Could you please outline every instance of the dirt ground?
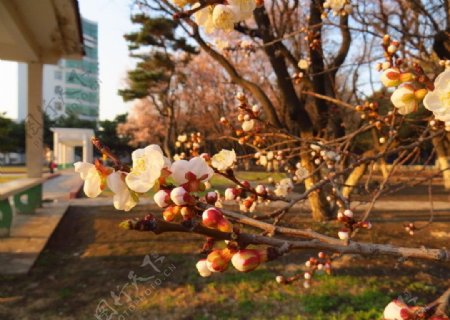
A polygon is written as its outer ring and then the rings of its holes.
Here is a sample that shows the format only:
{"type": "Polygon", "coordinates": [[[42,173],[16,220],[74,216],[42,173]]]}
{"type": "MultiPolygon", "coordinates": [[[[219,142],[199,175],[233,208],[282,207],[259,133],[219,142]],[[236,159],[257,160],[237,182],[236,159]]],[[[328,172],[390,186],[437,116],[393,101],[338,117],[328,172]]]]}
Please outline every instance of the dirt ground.
{"type": "MultiPolygon", "coordinates": [[[[292,275],[302,270],[306,259],[318,252],[299,251],[264,265],[254,272],[243,274],[233,270],[207,278],[198,277],[195,267],[202,238],[194,235],[165,234],[157,236],[150,233],[122,230],[118,228],[119,222],[131,216],[141,216],[150,211],[155,212],[160,210],[139,207],[130,214],[115,211],[110,207],[71,207],[28,276],[0,277],[0,319],[97,319],[137,319],[379,319],[384,306],[391,298],[399,297],[420,303],[433,300],[450,282],[450,265],[446,263],[433,263],[421,261],[400,261],[391,258],[369,259],[358,256],[347,256],[335,262],[333,276],[321,276],[314,280],[312,288],[305,290],[301,282],[281,287],[274,280],[277,274],[292,275]]],[[[400,220],[427,220],[427,212],[400,213],[391,212],[389,216],[375,212],[376,222],[372,231],[358,233],[358,240],[400,244],[407,246],[450,247],[450,212],[439,212],[433,224],[413,237],[406,235],[401,222],[389,222],[394,215],[400,220]]],[[[332,223],[327,225],[314,225],[315,229],[335,234],[337,226],[332,223]]],[[[307,216],[294,213],[288,219],[289,223],[306,223],[307,216]]]]}

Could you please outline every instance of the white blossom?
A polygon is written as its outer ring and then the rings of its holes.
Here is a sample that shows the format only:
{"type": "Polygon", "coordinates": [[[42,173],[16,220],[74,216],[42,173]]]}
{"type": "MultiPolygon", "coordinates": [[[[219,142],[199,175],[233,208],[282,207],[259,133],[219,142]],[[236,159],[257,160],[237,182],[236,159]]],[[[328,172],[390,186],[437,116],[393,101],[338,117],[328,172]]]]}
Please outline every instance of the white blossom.
{"type": "Polygon", "coordinates": [[[277,184],[275,189],[274,192],[277,196],[286,197],[292,190],[294,186],[292,180],[289,178],[284,178],[278,183],[277,184]]]}
{"type": "Polygon", "coordinates": [[[229,150],[223,149],[218,153],[214,155],[211,159],[211,165],[215,168],[220,171],[224,171],[232,167],[236,160],[236,154],[234,150],[229,150]]]}
{"type": "Polygon", "coordinates": [[[394,91],[391,97],[391,101],[398,110],[399,114],[406,115],[413,112],[417,110],[417,103],[413,88],[408,85],[403,85],[394,91]]]}
{"type": "Polygon", "coordinates": [[[172,173],[171,175],[176,183],[179,185],[181,185],[189,181],[194,180],[201,182],[207,181],[213,176],[214,172],[208,165],[202,157],[194,157],[188,161],[186,160],[178,160],[173,163],[170,169],[172,173]]]}
{"type": "Polygon", "coordinates": [[[113,200],[114,209],[128,211],[137,205],[138,201],[137,202],[138,198],[132,194],[124,180],[125,172],[116,171],[116,172],[110,174],[107,178],[107,184],[110,190],[114,193],[113,200]]]}
{"type": "Polygon", "coordinates": [[[450,67],[442,73],[437,77],[434,83],[435,87],[434,91],[428,93],[425,97],[423,102],[425,107],[429,110],[432,111],[436,119],[446,122],[446,127],[448,122],[450,122],[450,67]]]}
{"type": "Polygon", "coordinates": [[[161,175],[161,170],[170,165],[170,161],[163,155],[161,148],[157,145],[150,145],[145,148],[135,150],[132,154],[133,166],[130,172],[126,177],[125,181],[129,188],[134,191],[140,193],[144,193],[150,190],[155,184],[161,175]]]}
{"type": "Polygon", "coordinates": [[[84,192],[88,197],[92,198],[96,197],[101,193],[104,188],[104,182],[101,174],[97,169],[95,165],[90,163],[84,162],[77,162],[74,164],[75,172],[80,173],[81,180],[84,180],[84,184],[83,188],[84,192]]]}

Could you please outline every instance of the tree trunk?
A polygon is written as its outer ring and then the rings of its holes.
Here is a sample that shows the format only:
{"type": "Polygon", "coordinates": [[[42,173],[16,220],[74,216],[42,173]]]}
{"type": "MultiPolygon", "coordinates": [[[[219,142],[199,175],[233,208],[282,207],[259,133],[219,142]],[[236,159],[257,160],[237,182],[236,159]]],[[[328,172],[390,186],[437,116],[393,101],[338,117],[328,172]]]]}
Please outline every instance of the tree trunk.
{"type": "MultiPolygon", "coordinates": [[[[332,211],[326,198],[323,192],[319,188],[318,190],[311,192],[308,198],[310,205],[312,213],[312,217],[314,221],[324,221],[328,220],[332,218],[332,211]]],[[[315,171],[316,169],[314,162],[309,152],[305,152],[301,154],[301,165],[305,168],[311,173],[315,171]]],[[[320,181],[320,173],[315,174],[304,180],[305,187],[307,191],[315,184],[320,181]]],[[[310,133],[302,133],[302,137],[306,140],[310,139],[314,136],[310,133]]]]}
{"type": "Polygon", "coordinates": [[[446,139],[433,138],[433,140],[432,141],[436,151],[438,166],[439,164],[439,169],[443,171],[443,174],[444,186],[446,190],[450,190],[450,173],[449,156],[444,144],[445,140],[446,139]]]}
{"type": "Polygon", "coordinates": [[[358,183],[364,174],[367,168],[367,165],[368,164],[364,163],[359,166],[355,168],[347,178],[345,182],[345,185],[342,191],[342,195],[347,198],[349,198],[349,197],[352,192],[354,188],[358,183]]]}

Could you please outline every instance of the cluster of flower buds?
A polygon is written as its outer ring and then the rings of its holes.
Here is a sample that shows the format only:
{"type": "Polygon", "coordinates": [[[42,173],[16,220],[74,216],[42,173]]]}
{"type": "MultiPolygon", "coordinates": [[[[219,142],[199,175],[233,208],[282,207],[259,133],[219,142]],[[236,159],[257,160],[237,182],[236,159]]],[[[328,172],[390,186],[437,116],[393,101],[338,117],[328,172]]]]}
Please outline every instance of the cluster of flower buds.
{"type": "Polygon", "coordinates": [[[226,56],[231,56],[229,55],[233,52],[238,52],[244,54],[244,56],[249,57],[250,57],[250,55],[256,51],[256,48],[253,42],[249,40],[243,39],[245,40],[240,40],[235,44],[230,44],[230,42],[229,41],[217,38],[214,42],[216,47],[226,56]]]}
{"type": "Polygon", "coordinates": [[[257,152],[253,155],[256,160],[256,164],[265,167],[267,171],[272,171],[275,167],[278,164],[285,159],[285,157],[283,151],[279,150],[280,151],[265,151],[257,152]]]}
{"type": "Polygon", "coordinates": [[[371,102],[367,101],[362,104],[355,107],[355,111],[362,113],[361,114],[360,118],[364,120],[366,119],[370,121],[371,123],[376,122],[377,122],[376,126],[381,128],[382,123],[379,121],[379,117],[378,108],[379,106],[377,102],[371,102]]]}
{"type": "MultiPolygon", "coordinates": [[[[323,9],[328,9],[332,12],[333,16],[343,16],[347,15],[351,13],[353,9],[351,4],[349,0],[326,0],[323,4],[323,9]]],[[[326,18],[327,16],[327,10],[323,10],[325,11],[322,14],[322,18],[326,18]]]]}
{"type": "Polygon", "coordinates": [[[404,224],[404,228],[407,233],[412,236],[413,236],[416,230],[418,230],[418,229],[415,225],[415,224],[411,222],[411,223],[404,224]]]}
{"type": "Polygon", "coordinates": [[[238,201],[239,205],[240,211],[245,212],[253,212],[256,208],[257,203],[270,202],[268,196],[274,195],[274,191],[267,187],[261,184],[258,185],[253,189],[248,181],[241,181],[242,186],[234,187],[230,187],[225,190],[224,195],[224,200],[234,201],[238,201]]]}
{"type": "Polygon", "coordinates": [[[310,154],[313,159],[313,160],[316,165],[320,165],[323,162],[327,163],[326,164],[329,169],[333,168],[335,163],[339,161],[341,158],[340,154],[332,150],[328,150],[323,147],[320,143],[313,143],[309,145],[311,150],[310,154]]]}
{"type": "Polygon", "coordinates": [[[185,133],[183,134],[178,135],[177,140],[175,143],[176,148],[182,151],[178,156],[179,159],[183,159],[186,158],[186,153],[190,156],[197,156],[199,155],[199,151],[203,142],[203,140],[202,136],[200,132],[195,132],[197,133],[192,133],[189,135],[185,133]]]}
{"type": "Polygon", "coordinates": [[[241,123],[241,127],[244,132],[249,132],[255,129],[256,124],[255,120],[259,117],[261,109],[259,105],[255,105],[251,106],[248,103],[246,96],[241,92],[240,92],[235,96],[239,103],[239,112],[237,120],[241,123]]]}
{"type": "MultiPolygon", "coordinates": [[[[411,67],[407,66],[402,59],[397,56],[397,52],[400,45],[398,41],[392,40],[389,35],[385,35],[382,44],[384,49],[386,62],[377,64],[376,69],[382,72],[381,81],[385,87],[394,87],[396,88],[391,97],[391,102],[397,109],[399,114],[404,115],[417,111],[419,103],[423,101],[430,91],[434,89],[434,85],[426,74],[421,66],[417,63],[413,63],[411,67]]],[[[429,108],[425,102],[425,106],[432,111],[433,107],[429,108]]],[[[435,108],[440,111],[443,108],[435,108]]]]}
{"type": "Polygon", "coordinates": [[[287,278],[281,275],[276,277],[276,282],[280,284],[289,284],[300,279],[303,279],[303,285],[306,289],[310,288],[313,276],[317,273],[318,274],[325,272],[330,276],[332,268],[331,265],[331,257],[323,252],[319,252],[317,257],[312,257],[305,262],[305,265],[307,269],[306,271],[300,274],[287,278]]]}
{"type": "Polygon", "coordinates": [[[382,45],[384,49],[385,57],[387,61],[392,61],[392,57],[395,56],[395,55],[398,50],[400,46],[400,43],[397,41],[392,39],[390,35],[387,34],[383,36],[382,45]]]}
{"type": "Polygon", "coordinates": [[[196,266],[199,273],[202,277],[209,277],[212,273],[219,272],[224,272],[229,267],[230,261],[235,269],[241,272],[249,272],[254,270],[262,263],[268,261],[268,253],[267,249],[260,250],[252,249],[238,249],[234,248],[232,243],[231,248],[217,249],[211,251],[208,255],[206,259],[202,259],[197,262],[196,266]]]}
{"type": "Polygon", "coordinates": [[[355,220],[353,211],[349,209],[339,210],[337,214],[337,220],[344,225],[338,232],[339,239],[347,241],[350,237],[351,232],[356,229],[361,228],[366,229],[370,229],[373,227],[369,221],[359,221],[355,220]]]}

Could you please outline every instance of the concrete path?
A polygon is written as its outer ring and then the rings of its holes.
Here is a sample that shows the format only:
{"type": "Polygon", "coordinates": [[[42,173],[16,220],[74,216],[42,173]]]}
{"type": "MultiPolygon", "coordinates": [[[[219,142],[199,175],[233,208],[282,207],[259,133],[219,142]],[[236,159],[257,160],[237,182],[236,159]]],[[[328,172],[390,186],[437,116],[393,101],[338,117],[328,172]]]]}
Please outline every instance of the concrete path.
{"type": "Polygon", "coordinates": [[[43,199],[45,200],[43,207],[38,209],[35,214],[26,215],[24,214],[15,214],[13,218],[13,223],[9,237],[0,239],[0,274],[13,275],[27,274],[32,267],[51,236],[66,212],[69,206],[69,201],[72,195],[80,189],[82,185],[82,181],[77,173],[71,170],[60,171],[61,175],[45,181],[43,184],[43,199]]]}
{"type": "Polygon", "coordinates": [[[60,171],[61,175],[52,179],[46,181],[43,186],[43,198],[45,201],[54,200],[60,201],[63,200],[69,200],[71,197],[71,193],[76,192],[80,189],[83,183],[78,173],[76,173],[71,169],[69,170],[64,170],[60,171]]]}

